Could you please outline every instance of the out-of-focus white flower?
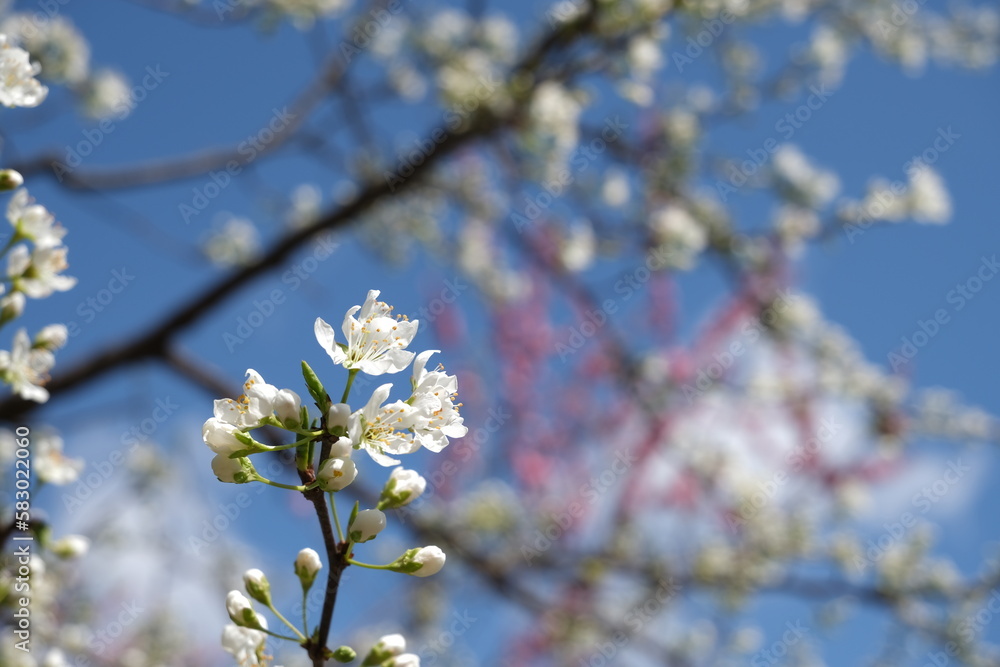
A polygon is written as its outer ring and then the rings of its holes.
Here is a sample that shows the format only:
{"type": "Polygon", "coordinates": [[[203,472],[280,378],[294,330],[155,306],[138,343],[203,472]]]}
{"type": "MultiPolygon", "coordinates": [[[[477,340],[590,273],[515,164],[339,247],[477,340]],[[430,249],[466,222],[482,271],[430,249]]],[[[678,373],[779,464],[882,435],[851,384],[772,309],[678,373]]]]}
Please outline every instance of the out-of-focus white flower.
{"type": "Polygon", "coordinates": [[[77,284],[76,278],[60,274],[69,266],[66,257],[69,250],[65,247],[35,247],[31,252],[24,244],[13,247],[8,256],[7,273],[13,284],[13,289],[21,291],[31,298],[46,298],[56,291],[67,291],[77,284]]]}
{"type": "Polygon", "coordinates": [[[420,660],[418,655],[410,653],[401,654],[392,658],[390,665],[393,667],[420,667],[420,660]]]}
{"type": "Polygon", "coordinates": [[[9,107],[34,107],[40,104],[47,95],[48,89],[33,77],[40,72],[40,66],[30,63],[29,54],[25,50],[9,44],[6,35],[0,33],[0,104],[9,107]]]}
{"type": "Polygon", "coordinates": [[[633,75],[639,80],[646,81],[663,65],[663,57],[660,43],[650,35],[638,35],[629,41],[627,52],[628,62],[633,75]]]}
{"type": "Polygon", "coordinates": [[[206,240],[203,247],[203,251],[208,258],[216,264],[223,267],[243,266],[251,262],[260,254],[261,244],[259,234],[253,222],[246,218],[231,216],[225,220],[220,229],[206,240]]]}
{"type": "Polygon", "coordinates": [[[608,169],[605,175],[601,191],[601,195],[603,200],[608,206],[617,207],[623,206],[628,200],[630,193],[630,188],[626,174],[622,169],[612,167],[608,169]]]}
{"type": "Polygon", "coordinates": [[[774,222],[775,230],[784,247],[794,254],[801,251],[804,241],[815,236],[820,231],[820,221],[814,210],[793,205],[784,205],[779,209],[774,222]]]}
{"type": "Polygon", "coordinates": [[[335,15],[347,8],[350,4],[350,0],[267,0],[268,6],[272,9],[288,16],[295,27],[301,30],[307,30],[312,27],[315,21],[335,15]]]}
{"type": "Polygon", "coordinates": [[[697,256],[707,246],[708,234],[704,226],[689,213],[687,209],[677,204],[671,203],[659,208],[652,213],[649,223],[654,243],[658,246],[654,251],[658,266],[687,269],[692,267],[697,256]]]}
{"type": "Polygon", "coordinates": [[[15,392],[25,399],[43,403],[49,399],[49,393],[41,386],[48,380],[48,374],[55,362],[54,356],[48,349],[35,349],[25,330],[20,328],[15,334],[10,351],[0,350],[0,379],[11,386],[15,392]]]}
{"type": "Polygon", "coordinates": [[[34,339],[33,346],[36,349],[41,349],[50,351],[54,351],[64,346],[68,338],[68,331],[65,325],[59,324],[53,324],[45,327],[37,333],[34,339]]]}
{"type": "Polygon", "coordinates": [[[918,222],[933,223],[944,223],[951,219],[952,212],[951,201],[947,188],[939,174],[930,167],[924,166],[911,173],[909,185],[908,202],[911,216],[918,222]]]}
{"type": "Polygon", "coordinates": [[[108,69],[102,69],[92,73],[83,86],[82,91],[82,101],[84,112],[89,116],[96,119],[104,119],[115,115],[117,121],[125,118],[130,112],[132,108],[132,92],[128,82],[121,73],[108,69]]]}
{"type": "Polygon", "coordinates": [[[849,53],[844,37],[841,32],[827,25],[821,25],[813,32],[808,53],[810,60],[815,63],[819,70],[820,81],[829,85],[838,85],[843,78],[849,53]]]}
{"type": "Polygon", "coordinates": [[[25,306],[26,298],[22,292],[14,292],[4,295],[0,300],[0,323],[5,323],[19,317],[23,312],[25,306]]]}
{"type": "Polygon", "coordinates": [[[65,485],[76,481],[84,467],[83,460],[67,458],[63,454],[63,442],[61,437],[50,431],[39,431],[32,436],[34,439],[32,445],[34,449],[33,466],[39,480],[54,485],[65,485]]]}
{"type": "Polygon", "coordinates": [[[90,545],[90,540],[84,536],[80,535],[68,535],[59,539],[50,546],[53,553],[62,558],[77,558],[86,554],[90,545]]]}
{"type": "Polygon", "coordinates": [[[834,173],[815,167],[797,147],[791,144],[782,144],[773,155],[773,172],[780,190],[794,203],[811,208],[820,208],[833,199],[839,190],[839,181],[834,173]]]}
{"type": "Polygon", "coordinates": [[[362,543],[372,540],[386,527],[386,517],[382,511],[375,509],[367,509],[358,512],[353,521],[349,524],[348,531],[349,538],[355,542],[362,543]]]}
{"type": "Polygon", "coordinates": [[[80,84],[86,79],[89,71],[90,51],[88,44],[82,35],[67,18],[58,14],[40,22],[37,15],[32,13],[17,13],[11,15],[0,24],[0,33],[6,34],[10,40],[27,50],[41,65],[41,77],[61,83],[80,84]]]}
{"type": "Polygon", "coordinates": [[[357,475],[357,468],[353,461],[348,458],[337,457],[325,460],[317,473],[317,478],[320,482],[320,486],[324,491],[331,492],[341,491],[353,482],[357,475]]]}
{"type": "Polygon", "coordinates": [[[227,624],[223,630],[222,639],[222,646],[225,651],[233,655],[239,665],[255,666],[263,664],[261,656],[266,640],[266,634],[260,631],[231,624],[227,624]]]}
{"type": "Polygon", "coordinates": [[[41,664],[41,667],[71,667],[70,663],[66,658],[62,650],[56,648],[48,650],[41,664]]]}
{"type": "Polygon", "coordinates": [[[578,224],[572,225],[564,236],[560,239],[559,248],[559,257],[562,264],[565,269],[572,272],[578,272],[586,269],[592,264],[597,246],[596,239],[592,226],[585,221],[578,224]]]}
{"type": "Polygon", "coordinates": [[[17,171],[13,169],[2,169],[0,172],[0,192],[4,192],[16,189],[23,185],[23,176],[17,171]]]}
{"type": "Polygon", "coordinates": [[[400,372],[412,361],[414,354],[405,350],[417,332],[419,321],[396,320],[391,315],[392,308],[385,303],[377,300],[380,291],[371,289],[363,306],[353,306],[345,316],[342,329],[347,341],[346,346],[336,342],[333,328],[321,318],[317,318],[314,328],[317,340],[335,363],[350,369],[358,369],[369,375],[400,372]]]}
{"type": "Polygon", "coordinates": [[[316,185],[309,183],[298,185],[290,195],[291,206],[287,216],[288,224],[295,228],[307,226],[316,220],[320,214],[322,202],[322,193],[316,185]]]}

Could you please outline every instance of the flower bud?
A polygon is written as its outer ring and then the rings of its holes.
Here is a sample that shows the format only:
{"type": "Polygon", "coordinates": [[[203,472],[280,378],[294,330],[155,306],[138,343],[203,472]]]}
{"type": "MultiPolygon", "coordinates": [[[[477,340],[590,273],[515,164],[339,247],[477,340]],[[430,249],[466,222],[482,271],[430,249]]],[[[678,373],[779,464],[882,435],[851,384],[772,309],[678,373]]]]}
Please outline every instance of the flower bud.
{"type": "Polygon", "coordinates": [[[345,437],[339,437],[331,446],[330,453],[330,457],[337,458],[349,458],[354,451],[353,444],[349,438],[345,437]]]}
{"type": "Polygon", "coordinates": [[[233,459],[225,454],[217,454],[213,459],[211,463],[212,469],[217,478],[220,482],[241,484],[253,481],[257,478],[257,474],[253,465],[249,458],[243,457],[233,459]]]}
{"type": "Polygon", "coordinates": [[[343,663],[348,663],[354,661],[358,655],[355,650],[348,646],[341,646],[332,652],[334,660],[343,663]]]}
{"type": "Polygon", "coordinates": [[[345,403],[338,403],[330,406],[327,415],[327,430],[338,435],[342,435],[346,433],[351,412],[349,405],[345,403]],[[336,433],[336,429],[342,429],[342,432],[336,433]]]}
{"type": "Polygon", "coordinates": [[[240,591],[234,590],[228,593],[226,601],[226,606],[230,617],[236,625],[253,629],[260,630],[267,629],[266,620],[254,611],[249,600],[240,591]]]}
{"type": "Polygon", "coordinates": [[[375,538],[386,527],[386,518],[383,512],[376,509],[368,509],[360,512],[355,516],[353,521],[349,524],[348,533],[349,538],[355,542],[359,543],[363,543],[375,538]]]}
{"type": "Polygon", "coordinates": [[[234,435],[240,430],[235,426],[213,417],[207,420],[203,426],[203,440],[214,453],[227,455],[245,448],[245,445],[234,435]]]}
{"type": "Polygon", "coordinates": [[[406,647],[406,642],[404,637],[400,634],[390,634],[382,637],[368,653],[361,667],[372,667],[377,665],[381,665],[389,659],[402,654],[406,647]]]}
{"type": "Polygon", "coordinates": [[[57,541],[51,545],[51,549],[54,554],[62,558],[74,558],[81,557],[87,553],[90,545],[90,540],[84,536],[78,535],[67,535],[57,541]]]}
{"type": "Polygon", "coordinates": [[[276,395],[273,401],[273,407],[275,415],[282,425],[293,427],[298,426],[301,418],[301,399],[298,394],[290,389],[282,389],[276,395]]]}
{"type": "Polygon", "coordinates": [[[380,510],[393,509],[405,506],[420,496],[426,488],[426,480],[420,475],[414,471],[401,468],[394,468],[386,485],[382,490],[378,506],[380,510]]]}
{"type": "Polygon", "coordinates": [[[269,582],[264,574],[261,570],[255,568],[246,571],[243,577],[245,587],[250,597],[257,601],[269,606],[271,602],[271,598],[269,582]]]}
{"type": "Polygon", "coordinates": [[[317,478],[320,482],[319,486],[325,491],[340,491],[356,479],[357,471],[356,466],[350,458],[330,458],[323,462],[317,475],[317,478]]]}
{"type": "Polygon", "coordinates": [[[0,300],[0,324],[4,324],[19,317],[23,312],[25,306],[26,298],[23,292],[18,291],[4,295],[0,300]]]}
{"type": "Polygon", "coordinates": [[[428,546],[426,547],[410,549],[388,567],[390,570],[422,577],[433,575],[440,571],[444,566],[446,559],[445,553],[438,546],[428,546]]]}
{"type": "Polygon", "coordinates": [[[322,564],[316,551],[310,548],[303,548],[296,557],[294,568],[295,572],[302,584],[303,590],[308,590],[314,582],[317,574],[322,568],[322,564]]]}
{"type": "Polygon", "coordinates": [[[420,667],[420,660],[418,655],[410,653],[395,656],[390,663],[391,667],[420,667]]]}
{"type": "Polygon", "coordinates": [[[21,174],[15,170],[11,169],[0,170],[0,192],[12,190],[17,188],[23,185],[23,178],[21,174]]]}

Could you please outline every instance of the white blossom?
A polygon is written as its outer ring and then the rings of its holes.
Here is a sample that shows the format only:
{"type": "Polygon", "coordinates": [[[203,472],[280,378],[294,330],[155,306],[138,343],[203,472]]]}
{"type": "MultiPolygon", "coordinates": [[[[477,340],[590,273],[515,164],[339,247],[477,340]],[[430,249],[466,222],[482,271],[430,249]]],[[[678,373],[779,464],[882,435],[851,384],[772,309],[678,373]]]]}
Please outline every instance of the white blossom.
{"type": "Polygon", "coordinates": [[[239,665],[254,666],[263,664],[260,658],[267,637],[264,632],[228,623],[223,630],[222,639],[222,646],[225,651],[233,655],[239,665]]]}
{"type": "Polygon", "coordinates": [[[369,375],[400,372],[412,361],[414,354],[405,350],[417,332],[418,321],[397,320],[391,316],[391,307],[378,300],[379,290],[370,290],[363,306],[353,306],[345,316],[342,329],[347,341],[346,345],[336,343],[333,328],[321,318],[316,319],[314,329],[317,340],[335,363],[350,369],[358,369],[369,375]]]}
{"type": "Polygon", "coordinates": [[[18,245],[13,248],[8,256],[8,265],[7,272],[15,290],[23,291],[30,298],[45,298],[57,291],[67,291],[77,284],[76,278],[60,274],[69,266],[66,260],[68,249],[62,246],[56,247],[35,247],[30,253],[26,245],[18,245]]]}
{"type": "Polygon", "coordinates": [[[250,219],[234,216],[230,216],[222,223],[220,228],[205,241],[203,251],[210,260],[221,267],[230,267],[247,265],[259,256],[261,249],[261,241],[255,225],[250,219]]]}
{"type": "Polygon", "coordinates": [[[428,546],[419,549],[409,560],[422,566],[412,574],[419,577],[426,577],[437,573],[442,569],[446,561],[446,555],[438,546],[428,546]]]}
{"type": "Polygon", "coordinates": [[[464,424],[454,400],[457,395],[457,378],[440,370],[427,371],[425,367],[430,356],[440,351],[436,350],[428,350],[417,356],[414,362],[412,379],[413,393],[409,402],[417,411],[418,415],[412,426],[415,441],[421,446],[438,453],[449,444],[449,438],[461,438],[467,434],[468,429],[464,424]]]}
{"type": "Polygon", "coordinates": [[[350,458],[334,457],[326,460],[322,463],[316,476],[320,483],[320,488],[328,492],[340,491],[353,482],[357,474],[357,467],[350,458]]]}
{"type": "Polygon", "coordinates": [[[773,171],[779,186],[791,201],[800,205],[818,209],[832,200],[839,190],[839,180],[834,173],[814,166],[798,148],[791,144],[782,144],[775,152],[773,158],[773,171]]]}
{"type": "Polygon", "coordinates": [[[39,480],[47,483],[62,486],[76,481],[84,467],[83,460],[67,458],[63,454],[63,442],[61,437],[50,431],[39,431],[34,436],[33,444],[34,450],[33,467],[39,480]]]}
{"type": "Polygon", "coordinates": [[[40,72],[40,66],[30,63],[29,54],[25,50],[9,44],[6,35],[0,33],[0,104],[9,107],[34,107],[40,104],[46,97],[48,89],[33,77],[40,72]]]}
{"type": "Polygon", "coordinates": [[[91,74],[83,87],[82,94],[83,111],[92,118],[99,119],[109,118],[114,115],[116,120],[122,120],[129,114],[133,106],[131,89],[128,82],[121,73],[108,69],[101,69],[91,74]]]}
{"type": "Polygon", "coordinates": [[[61,83],[80,84],[84,82],[89,72],[90,49],[85,39],[66,17],[57,14],[43,21],[39,21],[37,15],[30,13],[17,13],[9,16],[0,26],[0,32],[8,35],[11,40],[28,51],[41,65],[41,74],[44,78],[61,83]]]}
{"type": "Polygon", "coordinates": [[[314,580],[317,574],[322,568],[322,563],[317,552],[310,548],[303,548],[297,555],[294,565],[295,572],[298,577],[309,584],[314,580]]]}
{"type": "Polygon", "coordinates": [[[55,362],[54,355],[48,349],[34,349],[25,329],[19,329],[15,334],[10,351],[0,350],[0,378],[12,387],[15,393],[27,400],[43,403],[49,399],[49,392],[42,387],[48,378],[48,374],[55,362]]]}
{"type": "Polygon", "coordinates": [[[654,210],[649,222],[654,242],[657,246],[655,253],[659,265],[685,269],[692,267],[698,254],[705,248],[708,242],[708,233],[704,226],[684,207],[671,203],[654,210]]]}
{"type": "Polygon", "coordinates": [[[933,223],[945,223],[951,218],[952,212],[951,202],[947,188],[939,174],[930,167],[924,166],[911,173],[909,183],[908,202],[911,216],[918,222],[933,223]]]}
{"type": "Polygon", "coordinates": [[[54,542],[51,546],[52,552],[63,558],[77,558],[83,556],[88,552],[90,544],[90,540],[84,536],[80,535],[67,535],[54,542]]]}
{"type": "Polygon", "coordinates": [[[399,460],[392,458],[389,454],[399,455],[411,453],[420,447],[420,443],[415,443],[412,434],[409,430],[426,419],[417,408],[401,401],[396,401],[385,406],[381,405],[388,397],[392,384],[386,384],[377,388],[365,406],[351,415],[348,432],[354,446],[364,448],[379,465],[388,466],[398,464],[399,460]]]}

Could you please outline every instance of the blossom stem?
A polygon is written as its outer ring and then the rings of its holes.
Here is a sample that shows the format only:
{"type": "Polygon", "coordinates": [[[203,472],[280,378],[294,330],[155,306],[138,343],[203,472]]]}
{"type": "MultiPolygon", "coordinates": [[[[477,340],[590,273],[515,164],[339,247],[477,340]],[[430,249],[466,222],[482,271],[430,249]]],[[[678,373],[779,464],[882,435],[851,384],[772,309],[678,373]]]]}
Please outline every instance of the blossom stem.
{"type": "Polygon", "coordinates": [[[347,403],[351,387],[353,383],[354,379],[359,371],[359,369],[350,369],[346,385],[340,403],[347,403]]]}
{"type": "Polygon", "coordinates": [[[254,477],[255,480],[274,487],[297,491],[304,492],[316,487],[319,482],[314,482],[307,485],[290,485],[270,480],[263,477],[258,474],[254,477]]]}
{"type": "Polygon", "coordinates": [[[350,564],[369,569],[378,570],[387,570],[391,569],[392,564],[380,565],[371,564],[365,563],[348,558],[348,563],[350,564]]]}
{"type": "Polygon", "coordinates": [[[297,635],[299,641],[303,641],[307,638],[296,628],[276,609],[273,604],[267,605],[271,612],[297,635]]]}
{"type": "Polygon", "coordinates": [[[333,491],[329,493],[331,511],[337,534],[338,541],[344,541],[344,538],[341,526],[337,512],[335,502],[335,495],[333,491]]]}

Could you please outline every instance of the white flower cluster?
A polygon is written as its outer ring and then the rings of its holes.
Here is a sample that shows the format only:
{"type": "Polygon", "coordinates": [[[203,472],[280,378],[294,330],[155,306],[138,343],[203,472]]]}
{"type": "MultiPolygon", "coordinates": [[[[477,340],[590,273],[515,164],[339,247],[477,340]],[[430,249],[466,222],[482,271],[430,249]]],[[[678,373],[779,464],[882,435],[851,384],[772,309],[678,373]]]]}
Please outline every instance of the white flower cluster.
{"type": "MultiPolygon", "coordinates": [[[[412,548],[388,565],[370,565],[353,560],[353,546],[375,539],[387,527],[386,511],[402,508],[416,500],[426,489],[426,480],[413,470],[394,468],[374,508],[361,510],[356,503],[343,533],[333,497],[356,479],[359,468],[351,458],[354,451],[363,448],[380,466],[398,465],[396,457],[424,448],[437,453],[468,432],[456,404],[457,378],[439,367],[430,369],[427,362],[437,349],[416,354],[407,350],[417,331],[418,322],[392,316],[392,307],[378,299],[380,291],[370,290],[364,303],[347,310],[341,329],[346,342],[338,342],[333,327],[319,317],[314,324],[316,339],[334,362],[350,371],[341,403],[333,403],[319,378],[304,361],[302,371],[309,393],[322,413],[312,418],[298,393],[266,383],[259,373],[249,368],[242,396],[215,400],[213,414],[203,425],[203,440],[215,454],[211,467],[221,482],[244,483],[255,481],[308,494],[318,491],[330,493],[337,535],[340,561],[330,574],[335,577],[349,564],[425,577],[439,572],[445,564],[446,554],[436,546],[412,548]],[[353,411],[346,401],[358,372],[375,376],[401,372],[412,364],[409,399],[389,401],[392,384],[378,386],[364,407],[353,411]],[[248,459],[252,454],[293,448],[297,451],[295,459],[302,486],[295,486],[264,479],[248,459]],[[266,425],[294,433],[294,443],[270,447],[253,439],[252,431],[266,425]]],[[[242,592],[233,590],[227,596],[227,608],[233,623],[223,631],[222,646],[243,665],[262,664],[267,623],[242,592]]],[[[304,618],[301,630],[290,624],[273,606],[267,578],[256,568],[243,576],[248,595],[269,608],[302,642],[313,635],[304,618]]],[[[304,548],[295,562],[295,570],[306,596],[322,566],[318,553],[304,548]]],[[[364,665],[418,665],[418,659],[391,646],[373,648],[364,665]]],[[[350,647],[342,646],[333,653],[349,662],[356,655],[350,647]]]]}
{"type": "MultiPolygon", "coordinates": [[[[60,15],[45,17],[37,13],[13,13],[0,22],[0,30],[10,42],[20,47],[17,51],[26,52],[36,63],[31,74],[40,74],[46,80],[67,86],[78,98],[85,113],[94,118],[106,118],[114,114],[123,119],[131,109],[131,90],[126,79],[120,73],[107,69],[92,70],[90,63],[90,48],[85,38],[68,19],[60,15]]],[[[32,104],[18,104],[18,106],[35,106],[44,98],[46,89],[41,86],[41,97],[32,104]]]]}
{"type": "Polygon", "coordinates": [[[791,144],[784,144],[778,148],[773,157],[773,173],[778,190],[790,202],[807,208],[820,209],[832,200],[839,190],[839,180],[835,174],[814,166],[798,148],[791,144]]]}
{"type": "Polygon", "coordinates": [[[40,66],[29,61],[29,54],[24,50],[8,44],[7,35],[0,34],[0,104],[9,107],[34,107],[41,103],[46,97],[48,89],[34,78],[40,71],[40,66]]]}

